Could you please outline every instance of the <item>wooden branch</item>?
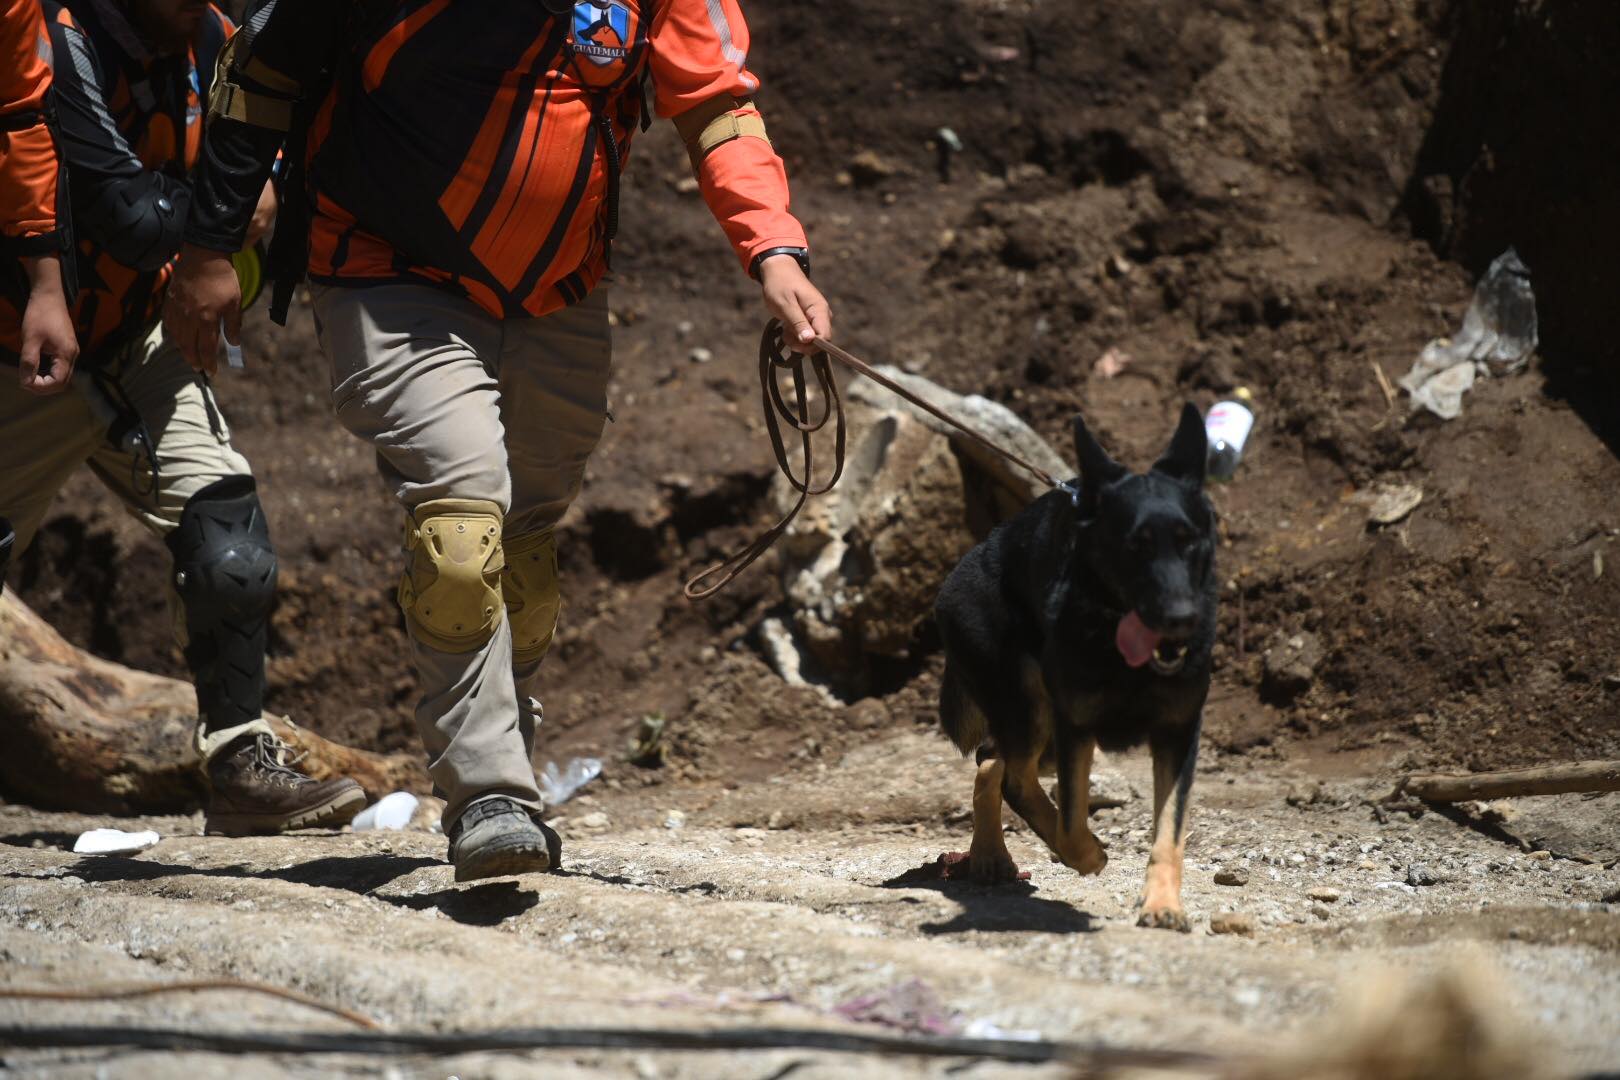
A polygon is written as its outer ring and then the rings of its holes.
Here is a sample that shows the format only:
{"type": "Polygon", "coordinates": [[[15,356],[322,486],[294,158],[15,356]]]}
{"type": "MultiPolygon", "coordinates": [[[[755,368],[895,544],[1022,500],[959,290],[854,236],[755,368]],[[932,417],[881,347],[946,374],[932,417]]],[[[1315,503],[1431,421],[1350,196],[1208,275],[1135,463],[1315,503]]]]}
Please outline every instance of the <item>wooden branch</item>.
{"type": "Polygon", "coordinates": [[[1620,791],[1620,761],[1588,761],[1472,774],[1415,774],[1407,777],[1400,788],[1404,793],[1433,802],[1450,802],[1520,796],[1583,792],[1620,791]]]}
{"type": "MultiPolygon", "coordinates": [[[[199,805],[205,795],[195,743],[196,705],[194,689],[187,683],[101,660],[73,646],[10,592],[0,595],[0,728],[5,748],[0,755],[0,790],[6,798],[49,809],[126,814],[188,811],[199,805]]],[[[373,800],[393,790],[427,791],[427,777],[413,755],[382,755],[333,743],[303,728],[273,720],[279,735],[306,755],[299,766],[318,778],[346,774],[356,779],[373,800]]]]}

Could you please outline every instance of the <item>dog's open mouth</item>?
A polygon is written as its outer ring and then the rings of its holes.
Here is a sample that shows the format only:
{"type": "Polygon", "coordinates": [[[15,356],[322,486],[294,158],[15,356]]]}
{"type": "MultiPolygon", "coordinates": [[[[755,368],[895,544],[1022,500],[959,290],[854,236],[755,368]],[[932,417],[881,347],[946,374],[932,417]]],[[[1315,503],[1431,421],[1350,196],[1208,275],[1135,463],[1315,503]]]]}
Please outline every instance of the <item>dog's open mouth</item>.
{"type": "Polygon", "coordinates": [[[1149,627],[1134,610],[1122,618],[1116,631],[1116,645],[1128,665],[1134,668],[1148,665],[1156,674],[1171,675],[1180,671],[1187,659],[1187,644],[1185,640],[1171,638],[1149,627]]]}
{"type": "Polygon", "coordinates": [[[1186,642],[1164,639],[1152,651],[1149,663],[1150,667],[1159,674],[1168,675],[1178,672],[1186,662],[1188,652],[1186,642]]]}

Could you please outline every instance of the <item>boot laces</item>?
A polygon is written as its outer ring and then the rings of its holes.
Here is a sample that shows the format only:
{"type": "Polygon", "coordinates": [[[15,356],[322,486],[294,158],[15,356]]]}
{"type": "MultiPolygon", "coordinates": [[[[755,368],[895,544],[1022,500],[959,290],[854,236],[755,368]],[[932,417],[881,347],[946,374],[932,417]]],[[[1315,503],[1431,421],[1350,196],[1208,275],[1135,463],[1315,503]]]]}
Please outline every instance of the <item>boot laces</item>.
{"type": "Polygon", "coordinates": [[[261,733],[255,737],[253,755],[249,766],[270,781],[293,786],[311,782],[311,777],[292,768],[307,756],[307,751],[291,754],[292,746],[275,736],[261,733]]]}

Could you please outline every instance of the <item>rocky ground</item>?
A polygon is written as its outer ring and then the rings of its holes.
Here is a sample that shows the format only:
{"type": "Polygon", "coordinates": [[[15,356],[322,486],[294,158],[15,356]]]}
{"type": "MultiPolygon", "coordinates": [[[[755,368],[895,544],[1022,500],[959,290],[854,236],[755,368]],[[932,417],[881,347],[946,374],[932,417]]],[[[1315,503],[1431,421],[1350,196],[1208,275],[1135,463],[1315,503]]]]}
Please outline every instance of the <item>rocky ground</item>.
{"type": "MultiPolygon", "coordinates": [[[[1499,806],[1531,852],[1434,814],[1376,817],[1368,804],[1389,792],[1363,780],[1328,780],[1222,753],[1208,754],[1199,778],[1185,898],[1195,926],[1190,935],[1134,927],[1132,909],[1146,854],[1146,761],[1131,756],[1102,764],[1101,790],[1125,802],[1093,820],[1111,855],[1103,876],[1086,880],[1048,861],[1028,832],[1009,838],[1029,883],[995,888],[937,880],[926,865],[941,851],[965,845],[971,768],[930,732],[841,741],[820,760],[771,779],[651,793],[601,782],[554,817],[567,843],[566,873],[457,888],[443,859],[443,837],[420,831],[235,840],[200,836],[198,817],[156,817],[123,824],[157,829],[165,839],[136,857],[85,857],[63,849],[88,819],[9,808],[0,812],[0,989],[231,977],[271,983],[368,1014],[394,1030],[446,1031],[548,1024],[672,1027],[805,1026],[876,1032],[1021,1036],[1225,1054],[1270,1053],[1306,1038],[1325,1053],[1348,1012],[1420,974],[1459,969],[1479,981],[1489,1038],[1528,1048],[1548,1076],[1572,1075],[1620,1062],[1620,881],[1614,795],[1499,806]],[[1549,838],[1526,812],[1562,822],[1563,834],[1549,838]]],[[[609,1075],[674,1077],[1067,1075],[1054,1067],[841,1056],[804,1050],[713,1054],[570,1052],[406,1058],[183,1055],[102,1049],[0,1052],[10,1076],[445,1076],[609,1075]]],[[[223,991],[108,1004],[0,1001],[0,1023],[76,1023],[250,1031],[344,1030],[344,1023],[283,1002],[223,991]]]]}

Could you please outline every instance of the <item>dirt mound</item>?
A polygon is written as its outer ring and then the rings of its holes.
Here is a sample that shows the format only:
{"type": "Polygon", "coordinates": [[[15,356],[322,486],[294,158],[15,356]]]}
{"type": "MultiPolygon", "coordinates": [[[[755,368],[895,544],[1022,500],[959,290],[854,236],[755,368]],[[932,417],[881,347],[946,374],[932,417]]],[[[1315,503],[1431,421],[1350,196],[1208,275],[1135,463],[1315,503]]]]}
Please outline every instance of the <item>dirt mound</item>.
{"type": "MultiPolygon", "coordinates": [[[[1615,563],[1617,461],[1609,448],[1614,349],[1603,336],[1609,244],[1614,166],[1582,122],[1614,102],[1613,27],[1575,3],[1332,0],[1308,9],[1278,0],[1073,7],[964,0],[919,12],[899,0],[757,6],[751,13],[773,136],[788,163],[842,338],[859,352],[1008,405],[1063,451],[1076,410],[1120,458],[1141,466],[1160,450],[1183,399],[1206,405],[1240,384],[1253,389],[1261,421],[1237,481],[1216,493],[1225,533],[1222,631],[1210,735],[1218,746],[1375,749],[1371,763],[1492,764],[1620,752],[1615,563]],[[1542,298],[1543,359],[1526,375],[1476,386],[1457,422],[1411,417],[1379,387],[1405,370],[1424,342],[1459,326],[1474,272],[1510,242],[1520,245],[1542,298]],[[1405,522],[1372,528],[1350,494],[1395,481],[1423,488],[1424,499],[1405,522]],[[1111,347],[1131,360],[1113,379],[1092,374],[1092,363],[1111,347]],[[1558,106],[1577,91],[1591,111],[1558,106]]],[[[760,307],[684,178],[685,156],[666,124],[643,135],[626,184],[613,304],[619,326],[611,424],[560,548],[568,601],[547,681],[545,753],[621,756],[642,715],[664,713],[682,775],[779,768],[823,728],[928,720],[932,646],[921,628],[908,684],[881,700],[844,709],[772,683],[755,631],[766,614],[790,617],[770,557],[713,602],[688,606],[678,584],[768,522],[770,472],[751,369],[760,307]]],[[[307,313],[273,334],[259,316],[250,320],[247,375],[222,378],[220,391],[262,488],[285,568],[271,661],[272,704],[327,735],[389,749],[410,745],[414,686],[391,593],[398,570],[399,516],[362,446],[335,428],[307,313]]],[[[180,674],[161,598],[167,556],[79,478],[13,576],[27,601],[76,641],[125,663],[180,674]]]]}

